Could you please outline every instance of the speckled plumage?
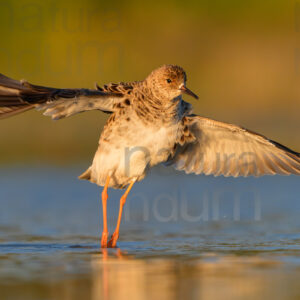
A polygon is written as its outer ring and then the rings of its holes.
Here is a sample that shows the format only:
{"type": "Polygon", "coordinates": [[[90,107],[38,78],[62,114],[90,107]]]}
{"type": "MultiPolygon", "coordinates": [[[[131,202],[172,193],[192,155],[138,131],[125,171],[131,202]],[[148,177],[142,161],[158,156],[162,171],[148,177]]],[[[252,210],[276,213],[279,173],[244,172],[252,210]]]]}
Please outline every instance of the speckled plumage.
{"type": "Polygon", "coordinates": [[[231,124],[223,123],[193,115],[191,105],[182,99],[183,93],[198,97],[186,88],[186,73],[181,67],[172,65],[165,65],[150,73],[145,80],[128,83],[109,84],[102,87],[96,86],[95,90],[83,89],[56,89],[32,85],[24,81],[19,82],[0,75],[0,117],[6,117],[35,107],[39,110],[45,110],[44,114],[50,116],[55,120],[70,116],[80,112],[96,109],[111,114],[100,137],[99,144],[91,166],[79,177],[103,186],[108,175],[110,176],[109,187],[118,188],[123,188],[133,181],[138,181],[143,179],[151,167],[160,163],[165,163],[187,172],[229,176],[257,176],[269,174],[300,174],[300,154],[285,147],[260,135],[231,124]]]}
{"type": "MultiPolygon", "coordinates": [[[[108,120],[102,132],[99,143],[92,165],[80,178],[89,180],[103,187],[108,174],[111,178],[109,187],[119,188],[123,188],[133,181],[139,181],[143,179],[150,168],[162,162],[164,162],[175,153],[175,145],[186,139],[183,131],[184,127],[183,117],[189,112],[191,112],[191,106],[187,103],[183,101],[177,90],[175,94],[171,91],[172,95],[167,88],[165,93],[161,85],[159,89],[155,86],[159,85],[157,71],[154,71],[143,81],[131,83],[121,83],[118,85],[111,84],[98,89],[101,91],[108,92],[124,90],[122,100],[114,105],[115,110],[108,120]]],[[[165,66],[158,71],[162,73],[161,77],[167,77],[172,79],[172,81],[179,80],[183,82],[186,78],[185,74],[182,68],[175,66],[173,67],[165,66]]]]}

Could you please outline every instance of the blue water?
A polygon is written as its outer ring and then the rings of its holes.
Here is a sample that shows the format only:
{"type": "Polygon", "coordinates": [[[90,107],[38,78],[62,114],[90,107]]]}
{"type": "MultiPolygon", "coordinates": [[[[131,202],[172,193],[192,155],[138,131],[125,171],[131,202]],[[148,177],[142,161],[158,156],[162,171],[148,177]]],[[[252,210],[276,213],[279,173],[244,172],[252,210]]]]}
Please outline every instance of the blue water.
{"type": "MultiPolygon", "coordinates": [[[[285,177],[281,176],[256,178],[218,178],[183,174],[167,168],[157,168],[142,182],[135,185],[126,203],[121,229],[118,249],[101,250],[99,246],[102,226],[101,203],[101,188],[88,182],[76,180],[85,167],[23,167],[2,168],[0,172],[0,291],[7,299],[107,299],[124,298],[149,299],[160,296],[166,299],[181,298],[183,294],[194,299],[223,297],[250,299],[279,299],[283,297],[293,299],[300,294],[299,282],[300,278],[300,179],[295,176],[285,177]]],[[[121,191],[109,190],[108,210],[110,231],[112,234],[116,221],[121,191]]]]}

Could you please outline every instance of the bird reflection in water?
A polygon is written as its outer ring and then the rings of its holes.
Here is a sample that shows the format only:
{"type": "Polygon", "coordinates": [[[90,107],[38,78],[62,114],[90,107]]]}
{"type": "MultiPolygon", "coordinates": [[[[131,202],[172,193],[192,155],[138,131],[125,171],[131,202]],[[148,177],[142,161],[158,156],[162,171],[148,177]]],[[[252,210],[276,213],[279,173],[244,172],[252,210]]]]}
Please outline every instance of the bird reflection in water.
{"type": "Polygon", "coordinates": [[[101,276],[95,276],[96,281],[94,285],[93,294],[92,299],[110,299],[110,288],[111,284],[109,280],[110,278],[110,265],[118,261],[122,260],[126,260],[126,252],[121,250],[120,248],[112,249],[102,248],[101,251],[102,256],[101,258],[97,255],[95,255],[92,261],[92,266],[96,272],[100,271],[101,276]]]}
{"type": "Polygon", "coordinates": [[[91,264],[92,266],[92,280],[91,299],[132,299],[145,299],[163,296],[166,299],[171,299],[174,290],[171,285],[174,284],[174,272],[172,272],[171,263],[169,260],[148,260],[138,259],[128,255],[126,251],[117,248],[115,249],[101,249],[101,254],[95,254],[92,258],[91,264]],[[151,275],[157,271],[155,278],[151,275]]]}

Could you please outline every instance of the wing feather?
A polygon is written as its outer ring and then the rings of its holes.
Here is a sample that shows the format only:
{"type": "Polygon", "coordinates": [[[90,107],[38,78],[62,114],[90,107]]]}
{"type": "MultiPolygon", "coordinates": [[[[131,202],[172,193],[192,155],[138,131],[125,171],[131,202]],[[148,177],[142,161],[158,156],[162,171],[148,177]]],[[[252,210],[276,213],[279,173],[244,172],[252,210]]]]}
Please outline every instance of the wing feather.
{"type": "Polygon", "coordinates": [[[284,146],[261,135],[235,125],[220,122],[210,119],[194,115],[186,116],[189,130],[195,136],[196,140],[177,147],[175,154],[167,163],[172,165],[179,170],[184,170],[188,173],[192,172],[198,174],[203,173],[207,175],[212,174],[216,176],[222,175],[227,176],[256,176],[280,174],[285,175],[295,174],[300,176],[300,154],[284,146]]]}
{"type": "Polygon", "coordinates": [[[59,89],[34,85],[23,80],[17,81],[0,74],[0,118],[11,116],[30,109],[35,108],[38,110],[45,110],[44,115],[49,116],[55,120],[71,116],[78,113],[91,110],[99,110],[111,113],[116,110],[116,105],[123,99],[124,95],[122,91],[128,92],[128,90],[117,88],[104,90],[99,88],[94,90],[88,89],[59,89]]]}

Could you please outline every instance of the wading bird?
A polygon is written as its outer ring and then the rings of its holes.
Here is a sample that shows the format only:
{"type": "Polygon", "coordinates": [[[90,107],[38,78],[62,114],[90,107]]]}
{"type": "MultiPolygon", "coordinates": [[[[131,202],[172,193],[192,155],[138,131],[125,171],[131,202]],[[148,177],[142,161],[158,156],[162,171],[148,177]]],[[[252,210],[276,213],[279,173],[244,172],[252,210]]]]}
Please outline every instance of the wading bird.
{"type": "Polygon", "coordinates": [[[35,108],[39,110],[44,110],[44,115],[49,116],[54,120],[65,118],[84,111],[97,110],[110,114],[99,140],[99,145],[91,165],[79,178],[85,179],[104,187],[102,194],[103,218],[103,231],[101,241],[101,247],[115,247],[118,239],[123,207],[129,193],[135,182],[142,180],[150,168],[161,163],[174,166],[177,170],[183,170],[187,173],[222,175],[227,176],[255,176],[279,174],[287,175],[292,174],[300,175],[300,154],[286,147],[261,135],[235,125],[220,122],[192,114],[192,106],[181,98],[183,93],[199,99],[186,85],[186,73],[181,67],[173,65],[165,65],[151,72],[145,80],[128,83],[113,83],[92,89],[59,89],[33,85],[23,80],[19,82],[0,74],[0,117],[8,117],[35,108]],[[119,215],[115,231],[108,242],[107,215],[107,191],[109,187],[120,189],[127,188],[120,200],[119,215]]]}

